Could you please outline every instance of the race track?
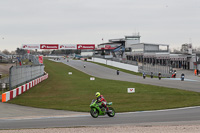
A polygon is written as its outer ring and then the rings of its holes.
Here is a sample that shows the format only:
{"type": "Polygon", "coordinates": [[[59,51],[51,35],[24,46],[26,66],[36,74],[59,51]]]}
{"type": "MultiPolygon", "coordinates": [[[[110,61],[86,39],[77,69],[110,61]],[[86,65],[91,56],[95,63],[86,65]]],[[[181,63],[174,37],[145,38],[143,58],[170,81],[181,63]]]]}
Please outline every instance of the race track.
{"type": "MultiPolygon", "coordinates": [[[[127,113],[117,113],[115,117],[111,118],[107,116],[103,116],[95,119],[91,117],[89,113],[84,113],[74,112],[76,113],[65,111],[40,109],[9,104],[5,103],[1,103],[0,106],[1,110],[0,111],[0,129],[11,129],[34,128],[38,128],[61,127],[69,127],[92,126],[100,126],[119,125],[124,125],[128,124],[133,125],[161,125],[168,124],[166,125],[195,124],[200,124],[200,107],[192,107],[186,108],[165,110],[155,111],[133,112],[127,113]],[[15,113],[16,110],[19,113],[15,113]],[[22,112],[24,111],[29,113],[22,112]]],[[[180,82],[182,81],[163,79],[160,81],[157,79],[152,79],[148,78],[143,80],[142,77],[140,77],[133,75],[121,72],[119,76],[116,75],[116,70],[114,70],[88,62],[77,61],[71,60],[68,62],[65,60],[59,60],[62,62],[88,74],[92,76],[108,79],[120,80],[125,81],[142,83],[169,87],[182,89],[195,91],[200,92],[200,90],[198,87],[200,83],[199,81],[188,81],[180,82]],[[86,68],[82,67],[86,64],[86,68]]]]}
{"type": "Polygon", "coordinates": [[[70,127],[91,126],[103,126],[120,125],[118,124],[127,125],[127,124],[134,125],[175,125],[188,124],[186,125],[195,124],[200,124],[200,107],[196,107],[192,108],[189,108],[173,110],[148,111],[144,112],[122,113],[117,113],[115,117],[111,118],[107,116],[103,116],[96,118],[92,118],[89,114],[87,115],[66,116],[62,117],[47,117],[20,119],[4,119],[0,120],[0,129],[16,129],[35,128],[39,128],[60,127],[70,127]]]}

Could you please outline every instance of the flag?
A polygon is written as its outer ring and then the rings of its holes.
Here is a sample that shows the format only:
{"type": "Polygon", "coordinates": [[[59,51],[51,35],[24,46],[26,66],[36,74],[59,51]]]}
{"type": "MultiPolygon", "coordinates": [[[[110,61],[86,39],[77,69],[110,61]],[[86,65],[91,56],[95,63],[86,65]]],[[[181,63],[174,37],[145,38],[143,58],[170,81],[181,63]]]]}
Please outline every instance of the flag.
{"type": "Polygon", "coordinates": [[[22,65],[21,62],[20,58],[18,57],[17,57],[20,67],[22,65]]]}
{"type": "Polygon", "coordinates": [[[43,64],[43,56],[38,56],[39,62],[41,64],[43,64]]]}

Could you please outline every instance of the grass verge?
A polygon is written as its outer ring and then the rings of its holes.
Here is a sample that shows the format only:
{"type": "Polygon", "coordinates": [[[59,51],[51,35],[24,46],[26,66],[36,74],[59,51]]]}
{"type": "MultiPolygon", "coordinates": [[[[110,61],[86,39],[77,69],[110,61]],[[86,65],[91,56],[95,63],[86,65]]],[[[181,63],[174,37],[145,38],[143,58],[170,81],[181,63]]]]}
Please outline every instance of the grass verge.
{"type": "Polygon", "coordinates": [[[200,93],[181,90],[155,86],[151,85],[147,85],[136,83],[120,81],[109,80],[105,79],[97,78],[96,77],[94,81],[90,81],[90,76],[75,69],[64,64],[51,61],[47,60],[44,60],[45,66],[45,71],[49,73],[49,78],[13,100],[8,102],[11,103],[28,106],[43,108],[47,108],[64,110],[81,111],[88,111],[90,110],[89,106],[91,102],[91,100],[95,98],[94,94],[98,91],[105,97],[107,101],[113,101],[113,106],[117,112],[141,111],[148,110],[166,109],[173,108],[191,106],[196,106],[200,105],[200,93]],[[127,88],[136,88],[136,93],[132,94],[127,94],[127,88]],[[68,72],[72,72],[72,75],[68,75],[68,72]]]}

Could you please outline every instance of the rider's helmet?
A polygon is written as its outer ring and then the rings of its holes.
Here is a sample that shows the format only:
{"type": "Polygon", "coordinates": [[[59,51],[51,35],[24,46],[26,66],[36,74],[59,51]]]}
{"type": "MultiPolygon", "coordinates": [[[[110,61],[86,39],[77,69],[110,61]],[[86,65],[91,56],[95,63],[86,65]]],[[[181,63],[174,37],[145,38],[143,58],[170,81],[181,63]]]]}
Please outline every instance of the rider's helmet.
{"type": "Polygon", "coordinates": [[[98,92],[96,92],[95,96],[98,97],[100,96],[100,93],[98,92]]]}

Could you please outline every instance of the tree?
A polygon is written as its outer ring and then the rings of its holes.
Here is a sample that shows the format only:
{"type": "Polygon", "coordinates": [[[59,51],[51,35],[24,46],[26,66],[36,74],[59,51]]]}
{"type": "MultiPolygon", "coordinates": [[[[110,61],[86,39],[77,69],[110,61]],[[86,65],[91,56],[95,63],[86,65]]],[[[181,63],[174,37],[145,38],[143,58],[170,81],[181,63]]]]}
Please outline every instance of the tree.
{"type": "Polygon", "coordinates": [[[9,55],[11,53],[6,49],[1,52],[7,55],[9,55]]]}
{"type": "Polygon", "coordinates": [[[13,55],[17,53],[15,51],[11,51],[11,52],[9,53],[13,55]]]}
{"type": "Polygon", "coordinates": [[[15,51],[18,55],[22,55],[27,53],[27,51],[23,49],[17,48],[17,50],[15,51]]]}

